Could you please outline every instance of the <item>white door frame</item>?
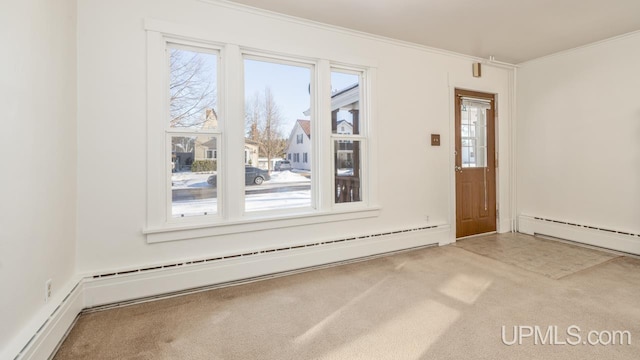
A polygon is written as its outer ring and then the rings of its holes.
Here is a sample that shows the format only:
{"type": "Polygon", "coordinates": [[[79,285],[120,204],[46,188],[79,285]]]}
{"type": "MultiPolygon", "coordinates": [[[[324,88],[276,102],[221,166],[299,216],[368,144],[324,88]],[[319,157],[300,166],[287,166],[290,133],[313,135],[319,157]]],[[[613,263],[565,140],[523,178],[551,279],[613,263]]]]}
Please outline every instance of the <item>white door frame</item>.
{"type": "MultiPolygon", "coordinates": [[[[450,232],[449,239],[450,243],[455,243],[456,239],[456,180],[454,168],[455,162],[455,89],[460,89],[481,92],[495,95],[495,130],[496,134],[495,138],[496,162],[496,207],[500,214],[496,218],[496,228],[498,233],[511,231],[515,230],[513,220],[515,218],[513,197],[515,186],[515,177],[511,170],[515,151],[512,147],[514,143],[513,138],[514,134],[511,130],[513,121],[513,84],[507,89],[501,89],[475,81],[457,81],[449,79],[449,86],[449,166],[448,170],[449,176],[449,216],[450,232]]],[[[514,79],[510,75],[510,80],[514,79]]]]}

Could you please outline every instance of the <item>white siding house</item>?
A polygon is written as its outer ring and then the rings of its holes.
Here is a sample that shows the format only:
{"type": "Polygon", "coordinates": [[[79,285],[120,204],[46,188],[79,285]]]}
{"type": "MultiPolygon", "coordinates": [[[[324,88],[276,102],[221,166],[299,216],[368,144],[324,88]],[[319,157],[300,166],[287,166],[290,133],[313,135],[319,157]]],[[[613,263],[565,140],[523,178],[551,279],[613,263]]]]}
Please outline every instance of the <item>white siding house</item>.
{"type": "Polygon", "coordinates": [[[292,169],[305,170],[311,170],[311,153],[310,120],[297,120],[291,132],[288,143],[287,154],[287,158],[291,163],[292,169]]]}
{"type": "Polygon", "coordinates": [[[259,160],[258,156],[259,154],[259,143],[255,141],[249,139],[245,139],[244,150],[244,159],[245,165],[258,166],[259,160]]]}
{"type": "MultiPolygon", "coordinates": [[[[345,140],[337,140],[335,151],[337,155],[336,164],[337,168],[353,168],[353,141],[345,140]]],[[[337,133],[343,135],[353,135],[353,126],[347,120],[337,120],[337,133]]]]}
{"type": "MultiPolygon", "coordinates": [[[[354,135],[354,121],[358,123],[359,101],[359,85],[357,83],[332,94],[331,104],[332,110],[332,127],[334,134],[345,135],[354,135]]],[[[293,128],[288,141],[287,156],[287,160],[291,160],[292,169],[309,170],[311,166],[310,161],[311,140],[310,135],[310,120],[297,120],[293,128]]],[[[337,168],[353,168],[353,141],[345,140],[338,140],[335,151],[337,155],[336,162],[337,168]]],[[[309,109],[304,114],[309,115],[309,109]]],[[[356,135],[360,132],[356,130],[356,135]]]]}

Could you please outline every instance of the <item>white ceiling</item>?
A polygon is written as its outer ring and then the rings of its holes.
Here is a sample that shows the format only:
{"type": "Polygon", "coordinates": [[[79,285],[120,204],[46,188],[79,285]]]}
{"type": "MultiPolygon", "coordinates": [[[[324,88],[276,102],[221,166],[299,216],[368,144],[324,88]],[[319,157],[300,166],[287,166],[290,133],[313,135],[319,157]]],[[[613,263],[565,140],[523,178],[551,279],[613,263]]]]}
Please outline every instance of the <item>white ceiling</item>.
{"type": "Polygon", "coordinates": [[[515,64],[564,50],[576,47],[640,29],[640,0],[313,0],[232,0],[234,2],[320,22],[483,58],[494,56],[496,60],[515,64]]]}

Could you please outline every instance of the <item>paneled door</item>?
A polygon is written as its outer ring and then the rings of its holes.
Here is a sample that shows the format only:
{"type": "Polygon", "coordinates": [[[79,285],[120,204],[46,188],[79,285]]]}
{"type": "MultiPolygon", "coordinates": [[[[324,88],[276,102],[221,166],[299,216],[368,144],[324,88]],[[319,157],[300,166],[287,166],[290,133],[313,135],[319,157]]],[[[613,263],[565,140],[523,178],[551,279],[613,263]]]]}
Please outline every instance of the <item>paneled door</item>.
{"type": "Polygon", "coordinates": [[[491,94],[455,89],[455,164],[456,192],[456,238],[496,231],[496,175],[495,152],[495,97],[491,94]]]}

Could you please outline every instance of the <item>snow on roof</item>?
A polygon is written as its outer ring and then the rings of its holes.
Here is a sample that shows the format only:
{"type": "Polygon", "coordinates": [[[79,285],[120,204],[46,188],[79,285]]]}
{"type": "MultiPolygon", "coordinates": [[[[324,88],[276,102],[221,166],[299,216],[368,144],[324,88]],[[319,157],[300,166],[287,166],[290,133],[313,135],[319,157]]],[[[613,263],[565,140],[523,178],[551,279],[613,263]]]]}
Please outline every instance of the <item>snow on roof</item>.
{"type": "MultiPolygon", "coordinates": [[[[332,92],[331,97],[332,110],[334,110],[345,104],[351,104],[359,100],[359,83],[355,83],[351,85],[339,90],[332,92]]],[[[304,115],[309,116],[310,114],[310,109],[308,109],[303,112],[304,115]]]]}
{"type": "Polygon", "coordinates": [[[333,98],[338,96],[349,91],[350,90],[355,88],[359,86],[359,83],[355,83],[351,85],[335,92],[336,93],[333,93],[331,97],[333,98]]]}
{"type": "Polygon", "coordinates": [[[349,122],[348,121],[343,119],[344,120],[339,120],[337,123],[338,127],[340,125],[346,125],[352,127],[353,125],[349,122]]]}

